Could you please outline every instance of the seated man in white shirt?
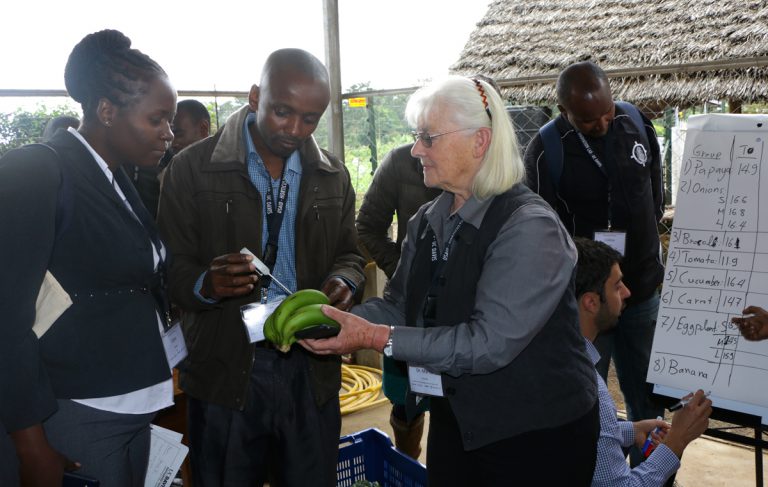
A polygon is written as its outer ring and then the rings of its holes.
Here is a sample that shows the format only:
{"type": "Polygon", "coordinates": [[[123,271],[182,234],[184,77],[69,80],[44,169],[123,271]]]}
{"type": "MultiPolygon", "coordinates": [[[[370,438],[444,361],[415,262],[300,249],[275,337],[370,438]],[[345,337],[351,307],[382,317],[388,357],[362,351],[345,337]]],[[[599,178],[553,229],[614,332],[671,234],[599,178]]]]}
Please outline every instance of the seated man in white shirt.
{"type": "MultiPolygon", "coordinates": [[[[701,435],[707,427],[712,408],[711,403],[700,389],[695,393],[688,404],[674,414],[672,426],[662,420],[650,419],[636,422],[618,421],[616,407],[603,379],[597,374],[599,397],[601,431],[598,443],[597,462],[591,486],[661,486],[678,470],[683,452],[689,443],[701,435]],[[622,449],[634,445],[641,448],[649,434],[657,445],[645,462],[631,469],[627,463],[622,449]]],[[[575,290],[579,308],[580,329],[586,341],[587,350],[595,364],[601,358],[592,343],[600,332],[611,329],[615,326],[630,293],[622,280],[623,276],[620,267],[621,255],[606,244],[576,237],[575,241],[578,251],[578,259],[575,290]]]]}

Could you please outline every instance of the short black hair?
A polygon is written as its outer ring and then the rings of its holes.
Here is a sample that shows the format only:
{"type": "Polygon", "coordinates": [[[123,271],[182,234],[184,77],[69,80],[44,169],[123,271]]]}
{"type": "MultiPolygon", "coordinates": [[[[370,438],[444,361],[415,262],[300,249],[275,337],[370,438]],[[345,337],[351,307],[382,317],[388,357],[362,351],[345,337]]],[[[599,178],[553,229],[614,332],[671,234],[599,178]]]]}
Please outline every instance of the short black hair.
{"type": "Polygon", "coordinates": [[[602,83],[610,87],[608,78],[604,70],[594,63],[589,61],[584,61],[569,65],[559,75],[556,86],[556,91],[558,103],[563,106],[567,106],[568,101],[574,88],[581,89],[585,89],[591,91],[599,89],[602,83]]]}
{"type": "Polygon", "coordinates": [[[82,105],[84,118],[88,119],[94,115],[100,99],[105,98],[117,106],[125,106],[133,103],[144,94],[146,82],[159,77],[167,78],[165,71],[151,58],[137,49],[132,49],[130,39],[117,30],[103,30],[85,36],[73,49],[69,56],[65,69],[65,85],[70,96],[82,105]]]}
{"type": "Polygon", "coordinates": [[[199,122],[203,120],[207,121],[210,125],[210,114],[207,108],[200,101],[193,99],[188,99],[177,102],[177,114],[183,111],[189,115],[193,122],[199,122]]]}
{"type": "Polygon", "coordinates": [[[601,301],[604,301],[604,286],[611,273],[614,264],[622,264],[622,255],[605,243],[579,237],[574,239],[578,253],[575,283],[575,293],[578,300],[585,292],[594,292],[599,294],[601,301]]]}

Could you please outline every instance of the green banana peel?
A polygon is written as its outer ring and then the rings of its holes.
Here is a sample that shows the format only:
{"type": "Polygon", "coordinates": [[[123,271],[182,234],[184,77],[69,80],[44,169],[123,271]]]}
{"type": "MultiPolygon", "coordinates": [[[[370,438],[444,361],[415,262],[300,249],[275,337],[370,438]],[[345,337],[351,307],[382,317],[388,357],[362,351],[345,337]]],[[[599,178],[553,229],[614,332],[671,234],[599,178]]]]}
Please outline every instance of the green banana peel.
{"type": "Polygon", "coordinates": [[[322,304],[310,304],[296,310],[288,319],[281,330],[282,341],[289,349],[291,345],[296,342],[295,333],[300,330],[313,326],[324,324],[340,328],[340,324],[334,320],[324,315],[322,311],[322,304]]]}
{"type": "MultiPolygon", "coordinates": [[[[320,291],[312,289],[303,289],[292,294],[283,300],[265,322],[264,331],[265,337],[274,344],[283,352],[287,352],[296,340],[293,334],[298,330],[296,322],[288,327],[292,317],[308,306],[315,305],[314,314],[306,316],[298,322],[303,323],[309,323],[314,319],[320,319],[317,313],[321,315],[323,319],[322,323],[329,323],[333,320],[322,315],[321,306],[329,303],[328,297],[320,291]]],[[[311,326],[322,322],[315,322],[304,326],[311,326]]]]}

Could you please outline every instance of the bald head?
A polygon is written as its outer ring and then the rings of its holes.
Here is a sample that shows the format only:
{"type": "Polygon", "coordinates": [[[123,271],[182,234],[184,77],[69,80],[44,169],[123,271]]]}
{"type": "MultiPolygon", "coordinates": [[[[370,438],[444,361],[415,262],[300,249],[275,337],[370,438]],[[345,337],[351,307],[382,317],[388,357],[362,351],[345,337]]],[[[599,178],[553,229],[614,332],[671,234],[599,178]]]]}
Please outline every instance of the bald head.
{"type": "Polygon", "coordinates": [[[557,81],[556,89],[559,104],[568,106],[567,105],[571,97],[576,96],[581,96],[587,93],[591,93],[606,88],[610,94],[610,85],[606,74],[600,67],[588,61],[573,64],[565,68],[560,74],[557,81]]]}
{"type": "Polygon", "coordinates": [[[277,82],[281,83],[285,81],[286,77],[296,76],[297,75],[313,81],[322,83],[329,86],[329,77],[328,72],[324,65],[320,60],[310,53],[301,49],[291,48],[276,50],[268,57],[263,67],[260,82],[261,88],[264,89],[271,83],[277,82]]]}
{"type": "Polygon", "coordinates": [[[563,70],[559,76],[556,88],[558,100],[558,107],[574,128],[583,134],[595,137],[602,137],[607,133],[615,115],[611,91],[607,76],[603,70],[592,62],[580,62],[569,66],[563,70]]]}

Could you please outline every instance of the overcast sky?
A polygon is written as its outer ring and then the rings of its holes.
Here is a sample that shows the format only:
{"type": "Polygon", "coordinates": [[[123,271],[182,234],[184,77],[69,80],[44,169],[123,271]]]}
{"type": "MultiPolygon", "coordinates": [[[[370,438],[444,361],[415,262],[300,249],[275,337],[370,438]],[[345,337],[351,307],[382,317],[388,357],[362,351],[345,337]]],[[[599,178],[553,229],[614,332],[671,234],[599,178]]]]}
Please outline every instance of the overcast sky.
{"type": "MultiPolygon", "coordinates": [[[[133,45],[151,56],[165,68],[177,90],[246,90],[257,80],[265,57],[273,50],[284,47],[302,47],[325,61],[324,49],[322,0],[254,0],[247,2],[221,0],[205,2],[170,0],[134,0],[130,2],[114,2],[109,0],[35,1],[5,1],[3,7],[3,25],[0,31],[0,89],[64,89],[63,72],[67,57],[72,48],[85,34],[106,28],[116,28],[132,39],[133,45]]],[[[352,84],[368,81],[377,89],[414,86],[422,80],[442,76],[458,57],[472,30],[486,12],[490,0],[339,0],[342,87],[346,91],[352,84]]]]}

